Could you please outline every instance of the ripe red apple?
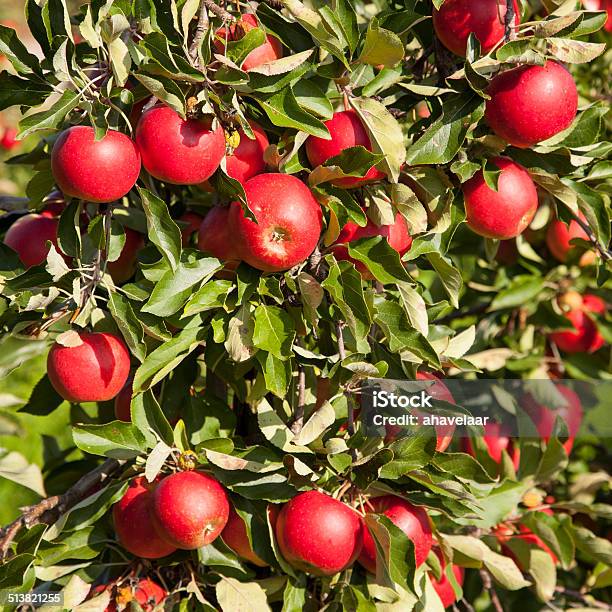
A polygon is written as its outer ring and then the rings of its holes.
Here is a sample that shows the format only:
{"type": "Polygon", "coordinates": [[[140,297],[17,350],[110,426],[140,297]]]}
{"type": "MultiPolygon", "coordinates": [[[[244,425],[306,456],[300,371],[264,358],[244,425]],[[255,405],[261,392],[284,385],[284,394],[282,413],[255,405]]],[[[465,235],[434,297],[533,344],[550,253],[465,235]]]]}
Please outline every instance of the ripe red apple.
{"type": "MultiPolygon", "coordinates": [[[[479,0],[475,2],[471,0],[446,0],[439,10],[433,9],[433,23],[436,34],[444,46],[457,55],[465,56],[469,34],[473,33],[480,42],[482,52],[487,53],[492,49],[503,39],[505,31],[506,0],[479,0]]],[[[520,10],[518,3],[514,0],[514,13],[513,26],[516,27],[520,22],[520,10]]]]}
{"type": "MultiPolygon", "coordinates": [[[[279,59],[283,56],[283,47],[281,42],[274,35],[266,35],[266,39],[264,43],[251,51],[242,62],[241,67],[244,71],[248,72],[254,68],[266,63],[279,59]]],[[[217,53],[223,54],[225,49],[226,41],[236,41],[242,39],[247,33],[250,30],[260,26],[255,15],[250,13],[246,13],[234,24],[229,27],[229,30],[225,28],[219,28],[215,35],[214,46],[217,53]]]]}
{"type": "MultiPolygon", "coordinates": [[[[430,573],[430,577],[432,584],[444,607],[447,608],[454,604],[457,600],[452,584],[445,572],[446,564],[440,550],[436,548],[434,551],[440,561],[442,574],[439,580],[436,580],[434,576],[430,573]]],[[[463,585],[464,575],[464,569],[456,565],[452,564],[451,568],[457,582],[461,586],[463,585]]]]}
{"type": "Polygon", "coordinates": [[[482,170],[462,185],[468,226],[476,233],[485,237],[504,240],[516,237],[523,232],[532,221],[538,206],[538,197],[535,185],[526,169],[510,159],[498,157],[491,160],[501,171],[498,179],[497,192],[487,186],[482,170]]]}
{"type": "MultiPolygon", "coordinates": [[[[371,141],[357,113],[353,110],[335,112],[331,119],[325,122],[332,139],[326,139],[313,136],[309,136],[305,144],[307,156],[313,168],[321,165],[329,159],[342,153],[345,149],[357,146],[362,146],[372,152],[371,141]]],[[[364,177],[347,177],[331,181],[334,185],[347,188],[358,187],[364,184],[384,179],[386,175],[374,166],[368,170],[364,177]]]]}
{"type": "Polygon", "coordinates": [[[32,213],[23,216],[13,223],[6,232],[3,242],[17,253],[24,266],[28,268],[42,263],[46,260],[49,249],[48,242],[52,243],[60,253],[57,240],[58,220],[45,215],[32,213]]]}
{"type": "Polygon", "coordinates": [[[140,154],[134,142],[125,134],[110,129],[102,140],[96,141],[94,129],[88,126],[74,126],[61,133],[55,142],[51,156],[52,171],[57,185],[65,195],[91,202],[102,203],[110,202],[120,199],[130,191],[137,181],[141,166],[140,154]]]}
{"type": "Polygon", "coordinates": [[[178,548],[192,550],[209,544],[218,537],[228,521],[230,507],[226,492],[218,481],[205,473],[197,471],[187,471],[173,474],[163,479],[153,493],[152,513],[153,521],[160,537],[178,548]]]}
{"type": "Polygon", "coordinates": [[[191,211],[187,211],[178,219],[188,224],[186,227],[181,228],[182,247],[186,247],[190,244],[192,235],[198,231],[203,220],[203,216],[191,211]]]}
{"type": "Polygon", "coordinates": [[[255,122],[249,120],[249,124],[254,133],[255,139],[250,139],[241,128],[238,130],[239,140],[239,144],[226,158],[226,169],[228,175],[243,184],[249,179],[254,176],[264,172],[266,165],[264,159],[264,153],[269,145],[268,139],[263,129],[255,122]]]}
{"type": "MultiPolygon", "coordinates": [[[[502,451],[506,450],[511,460],[516,471],[520,463],[520,451],[519,447],[514,445],[513,441],[508,434],[505,427],[499,423],[487,423],[484,427],[484,434],[483,439],[487,447],[490,456],[496,463],[500,464],[502,460],[502,451]]],[[[473,457],[477,456],[469,438],[465,438],[462,443],[464,451],[473,457]]]]}
{"type": "MultiPolygon", "coordinates": [[[[574,220],[570,222],[569,226],[557,219],[553,219],[548,226],[546,236],[546,243],[551,254],[560,262],[565,263],[572,255],[576,248],[570,242],[572,239],[577,238],[589,241],[588,236],[578,222],[574,220]]],[[[587,222],[583,214],[579,213],[580,220],[587,222]]]]}
{"type": "Polygon", "coordinates": [[[167,183],[183,185],[196,185],[208,179],[217,169],[225,153],[225,140],[223,128],[218,124],[213,130],[211,117],[183,120],[176,112],[167,106],[158,105],[143,113],[136,129],[136,142],[140,150],[144,167],[152,176],[167,183]]]}
{"type": "Polygon", "coordinates": [[[230,508],[230,514],[226,525],[221,533],[221,537],[227,546],[233,550],[237,555],[260,567],[264,567],[269,565],[259,557],[254,551],[248,537],[245,523],[232,506],[230,508]]]}
{"type": "Polygon", "coordinates": [[[198,248],[203,251],[223,261],[235,262],[240,261],[241,257],[239,250],[239,244],[231,233],[229,221],[230,211],[229,207],[215,206],[208,213],[202,222],[200,226],[198,237],[198,248]]]}
{"type": "Polygon", "coordinates": [[[357,512],[345,504],[322,492],[312,490],[299,494],[283,506],[276,521],[275,531],[278,545],[283,556],[293,567],[312,574],[322,576],[335,574],[350,566],[355,560],[361,551],[363,536],[363,522],[357,512]]]}
{"type": "Polygon", "coordinates": [[[400,257],[406,253],[410,248],[412,244],[412,240],[405,219],[401,213],[397,213],[394,224],[385,226],[376,226],[369,218],[366,226],[362,227],[351,221],[344,225],[337,238],[336,243],[332,248],[334,255],[337,260],[343,260],[352,262],[364,278],[372,280],[374,277],[367,268],[365,264],[349,256],[347,244],[361,239],[380,235],[384,237],[392,248],[399,253],[400,257]]]}
{"type": "MultiPolygon", "coordinates": [[[[418,567],[424,563],[432,547],[433,541],[431,527],[427,513],[423,508],[415,506],[402,498],[392,495],[387,495],[370,499],[369,503],[373,508],[372,513],[382,514],[394,523],[413,542],[416,565],[418,567]]],[[[376,546],[372,536],[366,526],[363,536],[363,547],[358,558],[359,563],[371,573],[376,573],[376,546]]]]}
{"type": "Polygon", "coordinates": [[[21,144],[16,138],[18,131],[15,127],[10,127],[5,129],[0,140],[0,145],[4,150],[9,151],[15,148],[21,144]]]}
{"type": "Polygon", "coordinates": [[[271,173],[257,175],[246,182],[244,187],[250,209],[257,219],[257,224],[246,217],[241,205],[236,201],[231,204],[229,216],[229,230],[233,241],[239,244],[242,257],[249,265],[260,270],[269,272],[287,270],[307,259],[316,247],[322,228],[322,214],[321,207],[308,187],[293,175],[271,173]]]}
{"type": "Polygon", "coordinates": [[[102,332],[79,332],[81,342],[80,346],[64,346],[56,342],[49,352],[47,360],[47,373],[54,388],[68,402],[94,402],[110,400],[116,396],[124,385],[129,374],[130,364],[130,355],[128,349],[122,339],[113,334],[102,332]]]}
{"type": "Polygon", "coordinates": [[[501,73],[493,79],[488,89],[488,93],[491,97],[486,103],[485,117],[492,130],[499,136],[515,147],[527,148],[547,139],[568,128],[576,116],[578,104],[578,97],[575,83],[571,75],[563,66],[549,59],[544,66],[524,65],[501,73]]]}
{"type": "Polygon", "coordinates": [[[569,388],[559,384],[556,387],[566,401],[566,405],[555,409],[549,407],[540,403],[530,394],[525,395],[521,401],[521,405],[533,421],[541,437],[548,443],[551,436],[557,416],[561,418],[566,424],[569,436],[563,445],[568,455],[571,452],[574,441],[579,431],[583,415],[582,405],[578,396],[574,391],[569,388]]]}
{"type": "Polygon", "coordinates": [[[129,376],[125,384],[114,400],[114,411],[116,419],[125,422],[131,422],[131,403],[133,391],[133,377],[129,376]]]}
{"type": "Polygon", "coordinates": [[[132,277],[136,270],[138,252],[144,247],[144,237],[139,233],[131,229],[126,227],[125,232],[126,240],[124,246],[118,259],[113,262],[107,262],[107,270],[110,274],[115,284],[120,284],[124,283],[132,277]]]}
{"type": "Polygon", "coordinates": [[[585,295],[581,306],[568,311],[564,315],[573,325],[575,331],[565,330],[551,333],[549,337],[561,351],[571,354],[575,353],[594,352],[600,349],[605,342],[589,312],[600,314],[605,314],[606,307],[605,302],[596,296],[590,295],[585,295]]]}
{"type": "Polygon", "coordinates": [[[123,497],[113,507],[113,520],[118,540],[124,548],[136,556],[149,559],[157,559],[173,553],[177,548],[160,538],[155,530],[151,517],[150,510],[153,497],[152,492],[160,480],[148,483],[145,477],[136,477],[130,481],[129,486],[123,497]]]}

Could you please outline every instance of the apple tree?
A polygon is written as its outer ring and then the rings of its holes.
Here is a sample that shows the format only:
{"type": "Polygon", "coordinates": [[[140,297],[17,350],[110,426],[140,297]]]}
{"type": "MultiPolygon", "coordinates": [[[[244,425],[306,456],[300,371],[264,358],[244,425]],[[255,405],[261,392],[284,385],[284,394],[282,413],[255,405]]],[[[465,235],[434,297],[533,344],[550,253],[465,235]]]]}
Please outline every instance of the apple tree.
{"type": "Polygon", "coordinates": [[[11,25],[0,25],[0,110],[20,111],[18,154],[5,158],[3,172],[17,181],[20,194],[0,197],[0,519],[0,605],[13,609],[39,605],[52,610],[391,611],[610,610],[612,605],[609,452],[612,266],[610,208],[612,189],[608,3],[553,0],[365,0],[217,2],[210,0],[92,0],[80,7],[62,0],[25,0],[25,21],[36,44],[29,46],[11,25]],[[518,409],[527,411],[533,438],[486,424],[469,437],[456,426],[369,430],[364,389],[374,381],[416,381],[449,413],[466,414],[453,384],[494,382],[495,400],[523,428],[518,409]],[[590,414],[568,381],[587,382],[601,409],[590,414]],[[532,386],[522,399],[495,386],[503,381],[532,386]]]}

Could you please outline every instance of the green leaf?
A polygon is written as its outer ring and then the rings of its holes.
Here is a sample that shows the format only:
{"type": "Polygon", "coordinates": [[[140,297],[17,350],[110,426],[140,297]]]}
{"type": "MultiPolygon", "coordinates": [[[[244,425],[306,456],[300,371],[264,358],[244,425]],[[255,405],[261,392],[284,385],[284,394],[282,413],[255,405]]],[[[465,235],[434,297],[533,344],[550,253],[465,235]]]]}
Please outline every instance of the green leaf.
{"type": "Polygon", "coordinates": [[[20,131],[17,138],[22,139],[35,132],[41,130],[48,130],[57,128],[64,120],[68,114],[79,104],[80,98],[73,90],[65,90],[52,106],[47,110],[29,115],[20,121],[20,131]]]}
{"type": "Polygon", "coordinates": [[[147,440],[147,445],[151,448],[156,446],[158,439],[152,432],[157,433],[160,439],[171,446],[174,438],[172,429],[151,389],[146,391],[138,394],[131,400],[131,412],[132,422],[147,440]]]}
{"type": "Polygon", "coordinates": [[[254,100],[260,105],[272,123],[277,126],[296,129],[321,138],[329,138],[329,132],[323,123],[312,115],[301,108],[296,99],[291,87],[286,87],[277,93],[257,96],[254,100]]]}
{"type": "Polygon", "coordinates": [[[178,85],[170,79],[162,76],[157,75],[153,76],[148,74],[137,73],[133,75],[151,94],[174,110],[184,119],[186,118],[186,104],[184,94],[178,85]]]}
{"type": "Polygon", "coordinates": [[[517,307],[528,303],[536,297],[542,291],[545,281],[541,278],[525,275],[520,275],[513,278],[507,288],[500,291],[493,300],[489,309],[491,311],[517,307]]]}
{"type": "Polygon", "coordinates": [[[257,306],[254,315],[254,321],[253,344],[258,348],[267,351],[279,359],[285,359],[291,355],[291,349],[295,336],[295,326],[292,318],[286,311],[278,307],[261,304],[257,306]]]}
{"type": "Polygon", "coordinates": [[[266,594],[262,587],[256,582],[242,582],[230,577],[221,576],[221,580],[217,584],[215,588],[218,602],[223,612],[265,612],[271,610],[267,602],[266,594]]]}
{"type": "Polygon", "coordinates": [[[0,54],[5,56],[11,63],[13,67],[18,73],[27,74],[40,73],[40,62],[38,58],[30,53],[22,43],[16,30],[10,27],[0,24],[0,54]]]}
{"type": "Polygon", "coordinates": [[[349,243],[348,248],[348,252],[351,257],[365,264],[369,271],[375,276],[377,280],[383,283],[391,283],[410,282],[410,277],[401,262],[398,252],[391,247],[387,239],[382,236],[373,236],[375,237],[365,238],[349,243]]]}
{"type": "Polygon", "coordinates": [[[13,106],[18,106],[33,107],[41,104],[52,91],[51,86],[41,79],[31,79],[27,80],[20,78],[3,70],[0,74],[0,111],[13,106]]]}
{"type": "Polygon", "coordinates": [[[40,468],[34,464],[30,464],[24,456],[16,451],[0,454],[0,479],[4,478],[16,483],[33,491],[42,497],[46,496],[43,479],[40,468]]]}
{"type": "Polygon", "coordinates": [[[193,293],[193,288],[204,280],[209,278],[216,272],[222,269],[223,265],[219,260],[201,255],[198,260],[186,262],[180,262],[175,270],[168,270],[162,277],[153,290],[149,299],[141,310],[160,317],[167,317],[177,312],[185,303],[193,293]]]}
{"type": "Polygon", "coordinates": [[[130,423],[114,421],[107,424],[77,425],[73,426],[73,438],[77,447],[90,454],[101,455],[117,459],[129,460],[143,453],[146,449],[146,440],[140,431],[130,423]]]}
{"type": "Polygon", "coordinates": [[[170,216],[166,203],[157,196],[145,189],[138,187],[138,191],[140,195],[147,220],[148,232],[149,239],[156,245],[162,256],[168,263],[172,270],[176,270],[180,262],[181,250],[181,237],[180,230],[176,224],[170,216]]]}
{"type": "Polygon", "coordinates": [[[399,36],[391,31],[380,27],[378,19],[374,16],[369,23],[365,38],[364,44],[358,61],[367,64],[373,65],[394,66],[402,60],[404,56],[404,46],[399,36]]]}
{"type": "Polygon", "coordinates": [[[144,330],[141,323],[136,316],[130,302],[127,298],[116,292],[110,292],[108,304],[109,309],[130,350],[140,362],[144,361],[146,354],[146,346],[144,342],[144,330]]]}
{"type": "Polygon", "coordinates": [[[463,281],[459,271],[437,252],[427,253],[427,258],[432,266],[436,271],[450,299],[451,303],[455,308],[459,308],[459,294],[463,286],[463,281]]]}
{"type": "Polygon", "coordinates": [[[310,186],[315,186],[327,182],[346,177],[362,177],[366,175],[369,170],[383,160],[384,156],[380,154],[373,154],[364,147],[360,146],[346,148],[340,154],[329,159],[322,165],[314,169],[310,174],[308,180],[310,186]]]}

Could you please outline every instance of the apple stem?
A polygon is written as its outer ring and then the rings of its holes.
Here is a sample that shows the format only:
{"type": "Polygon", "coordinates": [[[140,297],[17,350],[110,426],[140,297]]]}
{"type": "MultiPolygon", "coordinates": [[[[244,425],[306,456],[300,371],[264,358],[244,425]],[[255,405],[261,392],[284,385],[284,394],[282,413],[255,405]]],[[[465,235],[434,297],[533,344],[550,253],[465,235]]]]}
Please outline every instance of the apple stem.
{"type": "Polygon", "coordinates": [[[124,460],[108,459],[106,461],[90,472],[81,477],[78,481],[63,494],[47,498],[35,505],[25,508],[20,517],[0,531],[0,561],[5,558],[14,539],[23,527],[30,528],[35,525],[43,523],[49,525],[57,521],[59,517],[87,496],[93,487],[104,482],[124,464],[124,460]]]}

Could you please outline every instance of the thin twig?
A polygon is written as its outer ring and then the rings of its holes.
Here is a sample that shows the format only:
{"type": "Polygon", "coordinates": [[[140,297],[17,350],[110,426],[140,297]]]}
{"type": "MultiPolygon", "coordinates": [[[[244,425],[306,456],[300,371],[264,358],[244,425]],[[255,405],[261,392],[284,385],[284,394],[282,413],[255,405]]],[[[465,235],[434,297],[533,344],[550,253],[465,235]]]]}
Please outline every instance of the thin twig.
{"type": "Polygon", "coordinates": [[[583,593],[560,586],[555,587],[555,591],[564,595],[571,598],[576,599],[585,604],[591,607],[598,608],[604,610],[611,610],[610,605],[595,599],[591,596],[583,593]]]}
{"type": "Polygon", "coordinates": [[[487,570],[483,568],[480,571],[480,573],[484,588],[488,591],[491,599],[491,602],[496,612],[504,612],[504,609],[500,601],[497,593],[494,588],[492,583],[491,576],[487,570]]]}
{"type": "Polygon", "coordinates": [[[510,41],[513,36],[513,22],[515,18],[514,0],[506,0],[506,11],[504,23],[505,25],[505,33],[504,38],[506,42],[510,41]]]}
{"type": "Polygon", "coordinates": [[[305,371],[303,367],[299,367],[298,374],[298,392],[297,405],[294,414],[294,418],[291,426],[291,430],[296,436],[300,433],[302,429],[304,421],[305,391],[306,378],[305,377],[305,371]]]}
{"type": "Polygon", "coordinates": [[[14,539],[22,528],[29,528],[37,524],[43,523],[49,525],[53,524],[57,519],[89,494],[93,487],[104,482],[126,462],[114,459],[108,459],[103,463],[82,477],[62,495],[47,498],[35,505],[25,508],[21,516],[0,531],[0,561],[5,558],[14,539]]]}
{"type": "Polygon", "coordinates": [[[236,21],[235,17],[211,0],[201,0],[199,11],[198,23],[196,29],[193,40],[189,48],[189,54],[193,61],[197,59],[200,46],[209,27],[209,22],[208,11],[210,11],[225,22],[232,22],[236,21]]]}
{"type": "Polygon", "coordinates": [[[606,249],[600,244],[593,231],[591,227],[583,220],[576,215],[572,214],[573,218],[584,231],[587,235],[589,240],[600,254],[604,260],[608,261],[612,260],[612,251],[606,249]]]}

